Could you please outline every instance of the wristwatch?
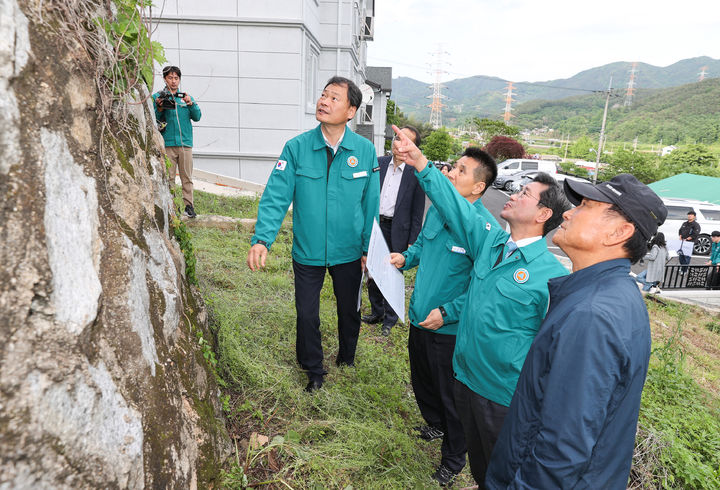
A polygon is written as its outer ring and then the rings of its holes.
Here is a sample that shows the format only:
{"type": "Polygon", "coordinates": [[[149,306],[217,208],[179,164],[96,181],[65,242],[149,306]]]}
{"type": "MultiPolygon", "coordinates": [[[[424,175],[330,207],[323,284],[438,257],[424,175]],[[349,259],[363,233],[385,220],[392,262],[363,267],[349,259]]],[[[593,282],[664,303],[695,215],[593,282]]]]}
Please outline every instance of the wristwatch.
{"type": "Polygon", "coordinates": [[[439,306],[438,308],[443,318],[445,318],[447,315],[447,313],[444,307],[443,306],[439,306]]]}

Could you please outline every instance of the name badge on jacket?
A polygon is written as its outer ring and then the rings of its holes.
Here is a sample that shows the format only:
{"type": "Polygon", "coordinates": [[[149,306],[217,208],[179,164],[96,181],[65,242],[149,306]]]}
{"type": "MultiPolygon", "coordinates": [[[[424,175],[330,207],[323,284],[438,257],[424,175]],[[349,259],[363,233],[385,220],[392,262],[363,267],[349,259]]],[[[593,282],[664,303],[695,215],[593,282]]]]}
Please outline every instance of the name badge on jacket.
{"type": "Polygon", "coordinates": [[[462,254],[466,254],[466,250],[464,248],[457,246],[453,246],[451,249],[452,252],[462,254]]]}

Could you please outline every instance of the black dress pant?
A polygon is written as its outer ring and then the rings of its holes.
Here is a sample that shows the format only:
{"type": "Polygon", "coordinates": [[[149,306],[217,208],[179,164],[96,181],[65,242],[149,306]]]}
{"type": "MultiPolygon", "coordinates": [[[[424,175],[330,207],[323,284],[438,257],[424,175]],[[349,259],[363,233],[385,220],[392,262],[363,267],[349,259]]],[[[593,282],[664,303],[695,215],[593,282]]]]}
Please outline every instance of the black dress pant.
{"type": "Polygon", "coordinates": [[[456,380],[454,390],[456,407],[463,427],[467,444],[467,455],[473,477],[480,488],[485,488],[485,478],[492,451],[498,437],[509,408],[486,399],[473,391],[461,382],[456,380]]]}
{"type": "Polygon", "coordinates": [[[454,375],[452,363],[456,339],[456,335],[447,335],[435,333],[410,325],[408,345],[411,379],[416,401],[421,413],[427,424],[441,429],[444,433],[441,449],[441,463],[453,471],[458,472],[466,465],[466,444],[462,426],[456,410],[453,391],[454,383],[454,375]]]}
{"type": "MultiPolygon", "coordinates": [[[[293,267],[295,278],[295,302],[297,314],[296,325],[296,354],[298,363],[307,371],[310,380],[321,380],[326,372],[323,367],[323,351],[321,341],[319,309],[320,294],[326,274],[326,266],[303,265],[293,260],[293,267]]],[[[360,327],[360,314],[358,308],[358,297],[362,274],[360,258],[353,262],[327,267],[333,282],[333,287],[337,305],[339,348],[336,363],[353,364],[360,327]]]]}
{"type": "MultiPolygon", "coordinates": [[[[368,279],[368,295],[371,306],[372,315],[381,317],[383,325],[392,326],[396,324],[398,320],[398,316],[387,302],[377,286],[373,279],[368,279]]],[[[391,232],[392,221],[381,221],[379,225],[389,249],[392,252],[398,252],[392,248],[391,232]]]]}

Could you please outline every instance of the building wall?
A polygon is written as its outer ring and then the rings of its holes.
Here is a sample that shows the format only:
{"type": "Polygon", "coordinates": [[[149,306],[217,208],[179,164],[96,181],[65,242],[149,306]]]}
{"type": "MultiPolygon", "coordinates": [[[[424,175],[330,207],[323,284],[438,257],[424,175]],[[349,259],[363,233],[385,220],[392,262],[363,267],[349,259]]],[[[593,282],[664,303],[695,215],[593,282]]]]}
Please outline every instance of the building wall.
{"type": "MultiPolygon", "coordinates": [[[[314,108],[325,81],[336,74],[352,79],[359,85],[365,81],[366,52],[365,41],[359,38],[364,15],[372,15],[373,0],[348,1],[338,0],[203,0],[158,0],[151,12],[156,26],[152,37],[165,46],[167,63],[179,66],[182,72],[181,90],[189,92],[197,101],[202,111],[201,121],[194,124],[195,167],[220,174],[264,184],[287,140],[315,126],[314,108]]],[[[156,67],[155,91],[162,89],[161,66],[156,67]]]]}

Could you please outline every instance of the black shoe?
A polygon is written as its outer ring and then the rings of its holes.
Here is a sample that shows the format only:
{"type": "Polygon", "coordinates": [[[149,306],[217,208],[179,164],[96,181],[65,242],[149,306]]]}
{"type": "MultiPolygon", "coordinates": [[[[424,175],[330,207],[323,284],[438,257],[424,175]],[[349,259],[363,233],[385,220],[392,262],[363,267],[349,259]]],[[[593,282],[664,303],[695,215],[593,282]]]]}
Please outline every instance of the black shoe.
{"type": "Polygon", "coordinates": [[[384,325],[381,330],[381,334],[386,337],[390,336],[391,331],[391,327],[386,325],[384,325]]]}
{"type": "Polygon", "coordinates": [[[380,315],[373,314],[369,315],[363,315],[361,318],[362,322],[369,324],[376,324],[381,322],[383,318],[383,315],[380,315]]]}
{"type": "Polygon", "coordinates": [[[186,205],[185,210],[185,214],[190,218],[194,218],[197,216],[192,205],[186,205]]]}
{"type": "Polygon", "coordinates": [[[350,368],[355,367],[354,362],[350,362],[350,363],[337,359],[336,359],[335,363],[337,367],[341,367],[343,366],[348,367],[350,368]]]}
{"type": "Polygon", "coordinates": [[[413,428],[419,432],[418,437],[426,441],[430,441],[444,437],[444,433],[441,429],[431,426],[425,425],[423,426],[418,426],[413,428]]]}
{"type": "Polygon", "coordinates": [[[432,478],[438,482],[442,486],[451,487],[458,473],[454,472],[443,464],[440,464],[436,470],[432,475],[432,478]]]}
{"type": "Polygon", "coordinates": [[[309,393],[318,390],[322,387],[324,381],[320,380],[310,380],[305,388],[305,391],[309,393]]]}

